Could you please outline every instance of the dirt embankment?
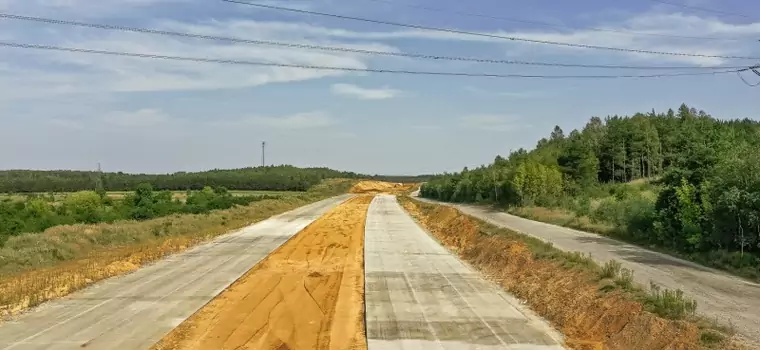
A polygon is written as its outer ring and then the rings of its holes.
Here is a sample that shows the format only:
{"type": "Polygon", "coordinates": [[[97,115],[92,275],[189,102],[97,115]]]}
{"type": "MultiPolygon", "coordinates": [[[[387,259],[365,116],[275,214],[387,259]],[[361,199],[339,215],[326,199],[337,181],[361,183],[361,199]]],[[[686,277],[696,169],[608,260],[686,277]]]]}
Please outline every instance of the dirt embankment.
{"type": "Polygon", "coordinates": [[[527,302],[538,314],[547,319],[567,337],[566,346],[575,349],[626,349],[699,349],[704,347],[700,340],[702,333],[697,326],[689,322],[664,319],[645,310],[641,304],[625,297],[620,291],[601,292],[598,279],[590,272],[563,266],[556,261],[536,257],[525,243],[502,236],[483,234],[480,224],[451,207],[424,204],[405,198],[402,205],[424,226],[447,247],[509,291],[527,302]]]}
{"type": "Polygon", "coordinates": [[[379,193],[400,194],[412,191],[419,184],[411,184],[393,183],[377,181],[360,181],[350,189],[350,193],[361,194],[375,194],[379,193]]]}
{"type": "Polygon", "coordinates": [[[307,349],[366,350],[366,337],[364,331],[364,299],[363,243],[366,214],[373,196],[359,196],[350,200],[324,215],[271,254],[208,304],[179,326],[152,348],[153,350],[170,349],[307,349]]]}

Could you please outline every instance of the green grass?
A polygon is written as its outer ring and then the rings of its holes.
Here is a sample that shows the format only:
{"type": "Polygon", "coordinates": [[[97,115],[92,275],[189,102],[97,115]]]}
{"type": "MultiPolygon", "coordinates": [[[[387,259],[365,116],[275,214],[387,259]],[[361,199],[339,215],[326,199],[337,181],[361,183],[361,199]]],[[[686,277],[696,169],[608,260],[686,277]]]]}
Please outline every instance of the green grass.
{"type": "MultiPolygon", "coordinates": [[[[230,190],[229,192],[234,196],[277,196],[279,197],[303,195],[308,192],[291,191],[263,191],[249,190],[230,190]]],[[[31,193],[27,194],[13,193],[0,193],[0,200],[8,199],[13,200],[22,201],[31,195],[36,195],[48,197],[51,193],[31,193]]],[[[114,199],[121,199],[133,191],[108,191],[106,195],[114,199]]],[[[57,192],[52,193],[56,202],[62,201],[67,196],[74,192],[57,192]]],[[[184,200],[186,197],[186,191],[171,191],[174,199],[184,200]]]]}

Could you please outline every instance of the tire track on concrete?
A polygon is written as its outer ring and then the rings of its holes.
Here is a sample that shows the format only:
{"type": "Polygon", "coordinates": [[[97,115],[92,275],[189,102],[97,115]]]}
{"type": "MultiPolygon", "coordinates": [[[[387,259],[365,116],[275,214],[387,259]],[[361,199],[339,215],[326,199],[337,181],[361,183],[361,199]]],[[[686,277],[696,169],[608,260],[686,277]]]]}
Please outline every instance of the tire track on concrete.
{"type": "Polygon", "coordinates": [[[378,195],[373,202],[368,213],[365,241],[366,315],[368,350],[405,349],[440,349],[449,350],[472,349],[564,349],[560,344],[562,337],[545,322],[505,295],[498,287],[486,281],[476,272],[465,265],[434,240],[405,213],[393,196],[378,195]]]}

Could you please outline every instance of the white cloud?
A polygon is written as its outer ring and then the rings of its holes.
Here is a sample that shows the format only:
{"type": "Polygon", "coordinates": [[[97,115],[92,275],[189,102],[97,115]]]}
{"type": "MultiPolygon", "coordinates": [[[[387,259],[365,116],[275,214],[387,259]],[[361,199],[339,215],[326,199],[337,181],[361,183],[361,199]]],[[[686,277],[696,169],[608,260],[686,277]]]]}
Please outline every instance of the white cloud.
{"type": "Polygon", "coordinates": [[[159,109],[141,109],[136,111],[117,111],[106,114],[102,117],[102,121],[106,124],[118,127],[151,127],[168,122],[171,118],[159,109]]]}
{"type": "Polygon", "coordinates": [[[322,112],[308,112],[289,115],[273,117],[274,116],[254,116],[243,119],[242,122],[246,124],[259,125],[279,129],[285,129],[289,130],[300,129],[306,129],[323,128],[337,124],[337,121],[333,117],[322,112]]]}
{"type": "MultiPolygon", "coordinates": [[[[752,46],[740,45],[730,41],[682,39],[667,37],[661,35],[725,38],[741,38],[752,40],[760,30],[760,22],[745,24],[736,24],[716,19],[678,13],[667,13],[654,12],[637,14],[627,19],[608,24],[602,23],[593,27],[611,30],[601,31],[582,29],[559,32],[555,30],[547,31],[505,31],[479,32],[485,34],[575,44],[585,44],[630,49],[641,49],[654,51],[681,52],[689,54],[722,55],[740,55],[759,51],[752,46]],[[650,35],[630,35],[614,31],[630,31],[650,35]]],[[[555,45],[512,41],[498,38],[422,30],[406,30],[379,32],[363,32],[332,28],[318,27],[302,23],[260,23],[247,21],[230,24],[237,27],[260,30],[264,27],[301,37],[323,37],[372,40],[414,39],[469,41],[502,44],[510,49],[505,54],[516,56],[529,53],[552,51],[577,52],[592,55],[624,55],[641,60],[682,62],[698,65],[717,65],[725,62],[719,58],[657,55],[610,51],[555,45]]]]}
{"type": "Polygon", "coordinates": [[[80,122],[74,120],[66,119],[53,118],[48,120],[48,124],[52,125],[52,126],[66,129],[75,130],[84,130],[85,128],[84,124],[80,122]]]}
{"type": "MultiPolygon", "coordinates": [[[[85,92],[122,92],[233,89],[259,86],[267,84],[300,81],[358,73],[311,69],[187,62],[36,50],[0,48],[11,72],[0,77],[0,91],[9,90],[15,97],[27,90],[55,94],[85,92]],[[17,90],[19,81],[29,88],[17,90]],[[57,65],[67,65],[66,69],[53,68],[57,65]]],[[[265,62],[312,66],[329,66],[359,69],[367,68],[370,57],[358,53],[294,49],[274,46],[238,44],[109,31],[97,31],[68,27],[54,27],[55,31],[47,31],[47,27],[34,27],[23,32],[24,36],[43,35],[46,41],[41,43],[69,47],[177,56],[265,62]]],[[[156,23],[150,27],[175,31],[273,41],[299,42],[364,50],[399,51],[395,47],[385,44],[353,41],[348,43],[334,41],[329,29],[300,23],[274,22],[246,20],[212,20],[199,24],[165,20],[156,23]]],[[[13,33],[13,25],[0,31],[13,33]]],[[[384,56],[383,60],[401,60],[384,56]]],[[[21,22],[6,22],[15,25],[21,22]]]]}
{"type": "Polygon", "coordinates": [[[369,88],[365,88],[350,84],[344,84],[334,84],[330,87],[332,92],[337,95],[344,95],[366,100],[377,100],[394,98],[400,95],[402,91],[385,87],[375,89],[369,88]]]}
{"type": "Polygon", "coordinates": [[[460,118],[460,122],[461,126],[474,129],[488,131],[511,131],[527,127],[529,126],[521,121],[519,117],[507,115],[479,114],[477,115],[468,115],[460,118]]]}

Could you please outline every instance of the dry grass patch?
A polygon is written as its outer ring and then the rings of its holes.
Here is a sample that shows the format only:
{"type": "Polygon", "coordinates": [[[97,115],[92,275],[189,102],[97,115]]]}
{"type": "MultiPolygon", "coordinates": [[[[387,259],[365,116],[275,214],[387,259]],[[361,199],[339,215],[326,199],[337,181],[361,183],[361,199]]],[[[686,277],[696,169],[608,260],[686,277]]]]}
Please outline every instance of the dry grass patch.
{"type": "MultiPolygon", "coordinates": [[[[544,207],[516,207],[509,210],[510,214],[533,220],[571,228],[583,231],[596,233],[605,235],[609,235],[616,229],[611,224],[603,223],[595,223],[590,220],[588,216],[578,216],[571,211],[557,208],[553,209],[544,207]]],[[[592,203],[592,207],[598,207],[599,203],[592,203]]]]}

